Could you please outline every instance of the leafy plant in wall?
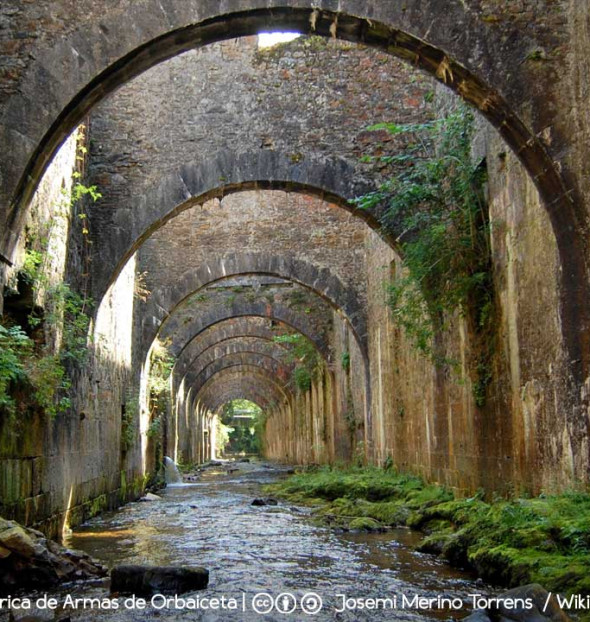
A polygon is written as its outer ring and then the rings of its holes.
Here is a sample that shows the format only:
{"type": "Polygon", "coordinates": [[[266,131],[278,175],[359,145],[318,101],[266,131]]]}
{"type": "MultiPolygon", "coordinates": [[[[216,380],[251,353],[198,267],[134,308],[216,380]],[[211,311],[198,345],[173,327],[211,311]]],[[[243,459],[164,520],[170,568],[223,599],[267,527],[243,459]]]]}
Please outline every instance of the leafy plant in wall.
{"type": "Polygon", "coordinates": [[[136,435],[137,423],[139,416],[139,395],[135,392],[127,392],[126,400],[121,410],[121,435],[120,440],[121,452],[125,455],[134,444],[136,435]]]}
{"type": "Polygon", "coordinates": [[[287,344],[291,346],[285,353],[284,357],[286,362],[290,364],[295,364],[292,375],[291,382],[300,392],[307,392],[311,387],[313,380],[317,378],[322,368],[322,360],[313,343],[303,335],[299,333],[272,337],[274,342],[280,344],[287,344]]]}
{"type": "Polygon", "coordinates": [[[40,407],[53,418],[71,405],[66,393],[71,385],[63,367],[55,356],[38,356],[35,352],[35,343],[26,334],[20,326],[7,327],[0,325],[0,410],[12,418],[18,410],[31,406],[40,407]],[[15,396],[20,390],[28,399],[16,401],[15,396]]]}
{"type": "Polygon", "coordinates": [[[157,341],[151,351],[148,380],[149,396],[149,405],[150,423],[147,432],[148,438],[160,438],[163,431],[164,423],[164,418],[170,403],[170,376],[174,365],[175,359],[169,352],[166,345],[157,341]]]}
{"type": "Polygon", "coordinates": [[[161,435],[162,427],[162,419],[161,415],[154,417],[150,423],[146,434],[148,438],[156,438],[161,435]]]}
{"type": "Polygon", "coordinates": [[[14,413],[15,405],[15,401],[10,389],[13,385],[26,379],[26,371],[23,362],[25,355],[28,355],[32,349],[32,342],[20,326],[7,327],[0,325],[0,409],[10,414],[14,413]]]}
{"type": "Polygon", "coordinates": [[[39,279],[39,270],[43,260],[43,254],[35,249],[27,248],[25,251],[24,261],[20,273],[24,281],[32,285],[39,279]]]}
{"type": "Polygon", "coordinates": [[[377,191],[358,198],[355,203],[363,210],[385,205],[382,226],[387,234],[394,235],[403,255],[403,267],[388,288],[388,301],[394,319],[405,332],[417,349],[437,362],[442,362],[434,346],[434,335],[445,329],[446,323],[456,312],[470,319],[473,330],[479,340],[477,362],[474,366],[474,396],[479,407],[485,403],[486,388],[491,379],[491,359],[493,348],[494,291],[492,278],[489,221],[485,196],[486,168],[472,158],[471,149],[474,127],[473,113],[466,105],[461,106],[444,118],[418,125],[377,124],[372,129],[385,129],[393,134],[409,133],[413,139],[404,153],[380,159],[395,166],[398,172],[377,191]]]}
{"type": "Polygon", "coordinates": [[[170,354],[166,346],[158,342],[154,346],[151,353],[150,360],[149,385],[151,394],[155,397],[159,396],[165,393],[169,390],[169,383],[170,375],[174,365],[175,361],[174,357],[170,354]]]}

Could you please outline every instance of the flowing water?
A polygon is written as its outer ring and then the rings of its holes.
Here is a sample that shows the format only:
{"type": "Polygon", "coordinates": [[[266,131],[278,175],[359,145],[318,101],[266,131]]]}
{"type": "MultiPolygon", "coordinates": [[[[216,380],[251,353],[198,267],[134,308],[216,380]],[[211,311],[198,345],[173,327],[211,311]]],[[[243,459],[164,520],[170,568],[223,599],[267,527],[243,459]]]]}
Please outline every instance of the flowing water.
{"type": "Polygon", "coordinates": [[[167,484],[181,483],[183,481],[180,473],[176,464],[170,457],[166,456],[164,459],[165,480],[167,484]]]}
{"type": "MultiPolygon", "coordinates": [[[[118,564],[199,565],[210,569],[210,582],[207,590],[183,595],[183,601],[170,602],[160,609],[149,606],[143,611],[121,596],[116,609],[68,609],[72,620],[148,621],[153,620],[253,621],[260,620],[412,620],[462,618],[469,612],[469,605],[457,610],[437,611],[435,606],[422,611],[402,606],[415,596],[460,598],[468,602],[471,594],[490,592],[466,575],[452,569],[434,557],[412,551],[418,536],[405,528],[377,534],[357,533],[339,534],[311,523],[306,509],[283,504],[259,507],[250,504],[261,493],[260,486],[282,476],[279,470],[259,465],[240,465],[242,471],[229,475],[206,471],[200,481],[189,485],[167,487],[159,501],[130,504],[116,512],[97,517],[74,531],[65,544],[86,551],[111,567],[118,564]],[[380,609],[345,609],[343,595],[349,598],[388,598],[380,609]],[[315,616],[308,616],[301,611],[302,599],[309,592],[322,598],[323,607],[315,616]],[[199,598],[224,597],[226,606],[236,605],[237,609],[191,609],[199,598]],[[253,607],[263,610],[273,603],[264,597],[254,598],[257,593],[268,593],[279,604],[267,615],[257,614],[253,607]],[[293,605],[297,607],[292,614],[281,613],[293,605]]],[[[70,587],[75,598],[111,598],[105,585],[70,587]]],[[[305,605],[311,611],[320,601],[314,596],[306,596],[305,605]]],[[[161,606],[165,601],[159,598],[154,605],[161,606]]],[[[201,606],[210,606],[210,601],[201,601],[201,606]]]]}

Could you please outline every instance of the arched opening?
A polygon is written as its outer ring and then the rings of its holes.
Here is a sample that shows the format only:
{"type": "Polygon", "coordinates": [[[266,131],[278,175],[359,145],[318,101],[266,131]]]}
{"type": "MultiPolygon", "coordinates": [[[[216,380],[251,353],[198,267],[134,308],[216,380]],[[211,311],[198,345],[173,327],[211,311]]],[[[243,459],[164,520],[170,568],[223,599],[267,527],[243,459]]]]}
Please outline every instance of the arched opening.
{"type": "Polygon", "coordinates": [[[228,402],[220,407],[218,417],[224,433],[218,435],[218,456],[235,459],[256,458],[260,456],[261,449],[260,428],[263,424],[265,415],[263,409],[252,401],[238,398],[228,402]]]}
{"type": "MultiPolygon", "coordinates": [[[[461,27],[469,28],[469,42],[445,32],[432,33],[415,4],[409,10],[361,3],[341,12],[296,0],[269,9],[263,0],[254,9],[235,12],[230,0],[221,13],[210,3],[186,20],[183,9],[167,23],[122,40],[116,64],[96,47],[94,61],[64,85],[64,94],[49,92],[37,121],[22,125],[27,148],[14,149],[13,170],[27,171],[13,197],[12,233],[5,237],[7,250],[18,233],[19,213],[59,141],[80,115],[140,72],[188,49],[256,32],[262,25],[289,26],[314,35],[300,44],[331,55],[344,40],[365,43],[371,50],[354,47],[357,66],[340,85],[316,66],[317,81],[302,79],[295,56],[288,53],[247,76],[268,74],[307,90],[345,89],[366,71],[377,85],[397,75],[368,54],[376,49],[401,58],[434,78],[477,107],[525,164],[522,168],[494,135],[479,133],[485,143],[473,157],[488,173],[491,232],[488,282],[497,288],[498,307],[479,305],[498,325],[490,334],[460,306],[443,316],[431,334],[438,357],[412,349],[411,336],[392,301],[392,280],[403,282],[408,267],[397,252],[416,231],[391,217],[382,230],[387,207],[359,208],[354,199],[380,190],[393,158],[410,158],[411,144],[379,145],[366,157],[377,159],[376,169],[363,168],[362,151],[372,139],[345,125],[347,93],[302,118],[286,105],[276,125],[286,127],[284,136],[273,126],[264,134],[247,131],[267,122],[249,111],[246,125],[232,124],[222,97],[212,98],[198,114],[158,119],[165,128],[197,126],[218,139],[216,127],[229,128],[217,145],[201,134],[188,132],[181,149],[160,148],[161,160],[150,160],[153,144],[113,123],[112,142],[101,160],[95,143],[93,179],[108,175],[109,201],[68,212],[82,223],[76,239],[81,260],[68,268],[84,279],[100,306],[93,315],[94,342],[83,342],[93,359],[77,369],[75,402],[60,419],[44,422],[44,438],[55,439],[66,429],[74,446],[89,439],[94,448],[111,439],[108,455],[96,456],[97,467],[111,473],[91,494],[121,480],[120,499],[133,497],[128,481],[140,488],[157,468],[160,437],[171,455],[203,459],[213,451],[213,423],[223,405],[240,398],[258,403],[268,417],[265,451],[274,458],[307,464],[350,460],[351,453],[378,465],[395,458],[400,467],[472,493],[480,487],[500,490],[520,477],[534,491],[588,477],[588,423],[584,415],[585,317],[585,243],[576,230],[582,219],[563,183],[557,135],[543,127],[533,110],[539,99],[525,97],[511,80],[524,69],[518,66],[511,77],[501,77],[502,55],[483,61],[469,57],[472,41],[498,42],[507,31],[470,15],[455,1],[441,18],[462,17],[461,27]],[[303,338],[322,359],[323,373],[298,387],[288,383],[298,365],[289,360],[303,338]],[[265,220],[262,207],[280,196],[284,207],[265,220]],[[329,135],[321,131],[342,121],[342,129],[329,135]],[[307,121],[320,111],[317,125],[307,121]]],[[[368,88],[355,90],[356,130],[374,121],[375,99],[363,107],[368,88]]],[[[426,93],[409,79],[403,85],[414,107],[429,111],[426,93]]],[[[191,78],[159,99],[189,97],[197,72],[179,72],[191,78]]],[[[86,485],[87,466],[78,464],[73,450],[66,477],[86,485]]],[[[120,120],[138,91],[121,89],[120,120]]],[[[211,54],[237,58],[239,43],[211,54]]],[[[30,118],[38,102],[31,102],[18,119],[30,118]]],[[[72,484],[67,509],[79,498],[72,484]]],[[[104,26],[85,24],[72,35],[104,26]]],[[[95,121],[104,124],[109,112],[98,112],[95,121]]],[[[419,316],[425,309],[422,298],[413,307],[419,316]]],[[[231,78],[242,57],[224,74],[231,78]]]]}
{"type": "MultiPolygon", "coordinates": [[[[586,356],[578,328],[589,324],[583,317],[587,284],[584,240],[576,234],[584,220],[581,210],[572,199],[572,190],[565,185],[544,144],[525,125],[514,108],[523,108],[523,95],[514,84],[506,85],[505,91],[514,94],[516,105],[512,108],[504,98],[473,71],[467,70],[470,46],[463,41],[440,33],[434,36],[429,27],[424,29],[425,36],[421,38],[412,33],[423,26],[421,12],[401,11],[395,7],[358,7],[359,16],[301,4],[296,6],[280,6],[220,14],[215,11],[199,13],[201,21],[181,28],[166,29],[162,34],[137,46],[133,36],[123,42],[127,49],[116,63],[98,58],[93,59],[90,78],[84,89],[77,85],[57,98],[61,103],[52,102],[55,116],[48,115],[38,125],[32,154],[14,192],[8,190],[6,197],[13,196],[3,246],[5,255],[10,255],[21,228],[23,211],[42,172],[65,137],[94,104],[131,77],[184,50],[227,38],[254,34],[270,27],[274,30],[292,29],[298,32],[334,36],[379,48],[410,62],[434,76],[476,107],[493,124],[520,159],[538,187],[553,225],[564,270],[562,285],[562,315],[564,319],[564,334],[571,360],[581,361],[574,374],[580,381],[584,374],[586,356]],[[432,44],[427,39],[439,40],[432,44]]],[[[495,35],[458,4],[445,11],[444,20],[454,18],[468,26],[473,37],[492,41],[495,35]]],[[[502,84],[501,74],[490,60],[478,68],[486,78],[502,84]]],[[[110,29],[103,23],[102,35],[110,29]]],[[[535,112],[539,118],[544,117],[540,110],[535,112]]]]}

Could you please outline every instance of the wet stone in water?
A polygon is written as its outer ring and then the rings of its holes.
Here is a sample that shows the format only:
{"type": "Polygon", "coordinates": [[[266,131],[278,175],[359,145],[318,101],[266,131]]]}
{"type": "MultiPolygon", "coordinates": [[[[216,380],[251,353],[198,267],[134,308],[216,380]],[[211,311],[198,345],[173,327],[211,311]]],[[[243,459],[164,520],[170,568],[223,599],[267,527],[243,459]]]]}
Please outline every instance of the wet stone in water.
{"type": "Polygon", "coordinates": [[[147,595],[158,593],[165,594],[180,594],[188,591],[205,589],[209,581],[209,572],[203,567],[185,567],[141,566],[129,565],[115,567],[111,574],[111,593],[147,595]]]}

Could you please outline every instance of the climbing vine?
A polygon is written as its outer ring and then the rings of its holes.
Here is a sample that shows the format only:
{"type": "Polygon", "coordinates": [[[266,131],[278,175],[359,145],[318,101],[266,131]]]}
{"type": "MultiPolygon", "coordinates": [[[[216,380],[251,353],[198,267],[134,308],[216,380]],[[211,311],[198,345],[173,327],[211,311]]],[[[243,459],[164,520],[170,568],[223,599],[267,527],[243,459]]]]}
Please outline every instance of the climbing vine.
{"type": "Polygon", "coordinates": [[[129,391],[126,396],[125,404],[122,406],[121,419],[121,428],[120,447],[123,454],[127,453],[134,443],[136,435],[137,425],[139,417],[139,396],[137,392],[129,391]]]}
{"type": "Polygon", "coordinates": [[[7,327],[0,325],[0,410],[11,418],[16,415],[18,403],[23,403],[16,396],[25,396],[52,417],[70,407],[70,400],[65,394],[71,385],[63,367],[56,356],[37,356],[35,352],[35,342],[18,326],[7,327]]]}
{"type": "Polygon", "coordinates": [[[170,400],[170,377],[174,364],[175,360],[168,350],[166,344],[157,342],[152,350],[150,357],[150,362],[148,383],[149,391],[149,406],[150,420],[147,432],[147,438],[157,439],[157,443],[156,454],[160,451],[161,447],[159,442],[164,426],[164,419],[170,400]]]}
{"type": "Polygon", "coordinates": [[[478,406],[484,405],[486,389],[491,379],[490,364],[493,344],[491,329],[494,306],[489,225],[485,196],[486,168],[473,160],[471,150],[474,127],[473,113],[467,106],[463,105],[446,117],[428,123],[411,125],[377,124],[372,129],[386,130],[393,134],[409,134],[411,139],[408,148],[401,154],[379,158],[399,171],[377,191],[358,198],[355,203],[363,210],[386,205],[382,221],[385,232],[396,237],[403,255],[403,270],[398,270],[393,281],[387,286],[388,301],[393,317],[419,351],[440,363],[440,356],[434,345],[434,336],[456,312],[470,319],[480,342],[479,352],[475,366],[474,395],[478,406]]]}

